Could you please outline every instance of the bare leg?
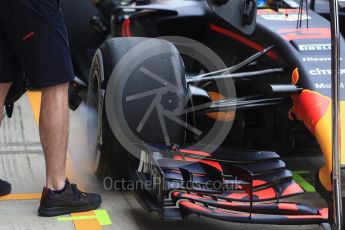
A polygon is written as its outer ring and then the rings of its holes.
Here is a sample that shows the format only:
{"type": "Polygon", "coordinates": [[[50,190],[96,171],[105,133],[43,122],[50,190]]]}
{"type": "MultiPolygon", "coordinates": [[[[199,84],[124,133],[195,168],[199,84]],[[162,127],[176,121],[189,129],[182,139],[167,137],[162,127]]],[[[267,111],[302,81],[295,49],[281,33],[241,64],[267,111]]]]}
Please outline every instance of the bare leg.
{"type": "Polygon", "coordinates": [[[68,94],[68,83],[42,89],[42,95],[40,119],[39,125],[41,142],[45,156],[46,166],[46,187],[55,190],[60,190],[65,186],[66,172],[66,160],[68,140],[69,126],[68,94]]]}
{"type": "Polygon", "coordinates": [[[6,97],[12,83],[1,83],[0,86],[0,127],[2,122],[2,121],[4,113],[4,105],[6,97]]]}

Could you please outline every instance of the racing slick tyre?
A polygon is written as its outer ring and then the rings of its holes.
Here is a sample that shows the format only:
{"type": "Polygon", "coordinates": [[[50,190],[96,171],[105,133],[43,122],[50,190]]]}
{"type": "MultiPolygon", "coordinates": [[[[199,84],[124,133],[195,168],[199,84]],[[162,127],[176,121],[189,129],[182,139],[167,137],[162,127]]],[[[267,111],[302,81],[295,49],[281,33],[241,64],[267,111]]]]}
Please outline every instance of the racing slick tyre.
{"type": "MultiPolygon", "coordinates": [[[[87,122],[88,142],[92,152],[94,154],[91,160],[94,172],[98,177],[102,179],[110,175],[109,167],[107,163],[109,160],[111,148],[110,149],[111,137],[108,136],[111,131],[105,115],[105,110],[103,106],[104,94],[104,90],[101,85],[103,80],[103,65],[104,65],[102,55],[99,51],[95,55],[92,65],[91,70],[88,87],[87,100],[87,104],[90,111],[88,115],[87,122]]],[[[121,168],[117,175],[121,175],[121,168]]]]}
{"type": "MultiPolygon", "coordinates": [[[[107,115],[106,103],[108,84],[110,84],[113,77],[121,79],[126,76],[113,76],[113,70],[117,67],[121,59],[125,57],[127,53],[142,43],[151,40],[147,38],[115,38],[106,41],[97,51],[93,60],[89,82],[87,98],[88,107],[92,109],[91,118],[95,117],[96,122],[88,122],[88,135],[90,143],[95,142],[94,155],[94,171],[99,178],[104,178],[109,176],[116,180],[128,179],[129,175],[129,157],[128,148],[125,148],[114,133],[107,115]],[[93,130],[97,130],[96,134],[92,136],[93,130]]],[[[156,51],[162,49],[165,53],[151,55],[130,55],[133,62],[138,63],[138,69],[131,74],[122,91],[122,95],[116,95],[116,97],[128,96],[135,92],[142,93],[154,91],[157,86],[163,81],[169,82],[170,87],[176,89],[175,93],[164,91],[163,95],[159,95],[161,106],[168,110],[173,105],[178,104],[183,106],[188,94],[183,62],[181,57],[175,46],[165,40],[153,39],[155,44],[157,44],[156,51]],[[144,68],[160,76],[160,81],[156,82],[148,76],[139,71],[144,68]],[[179,77],[180,84],[175,87],[170,85],[175,76],[179,77]],[[171,59],[177,60],[175,65],[171,63],[171,59]]],[[[117,110],[123,109],[123,114],[129,127],[135,132],[136,126],[143,118],[152,104],[152,96],[131,102],[129,106],[119,105],[117,100],[110,101],[117,110]]],[[[130,143],[157,142],[162,143],[167,139],[160,125],[162,120],[160,116],[156,114],[152,114],[148,116],[147,123],[141,129],[141,133],[136,133],[138,140],[131,140],[130,143]]],[[[168,133],[171,143],[178,144],[183,144],[185,139],[185,129],[181,125],[165,119],[165,131],[168,133]]],[[[124,133],[126,130],[116,129],[116,132],[124,133]]],[[[184,117],[179,121],[186,122],[186,118],[184,117]]],[[[128,68],[128,64],[126,66],[122,68],[128,68]]]]}

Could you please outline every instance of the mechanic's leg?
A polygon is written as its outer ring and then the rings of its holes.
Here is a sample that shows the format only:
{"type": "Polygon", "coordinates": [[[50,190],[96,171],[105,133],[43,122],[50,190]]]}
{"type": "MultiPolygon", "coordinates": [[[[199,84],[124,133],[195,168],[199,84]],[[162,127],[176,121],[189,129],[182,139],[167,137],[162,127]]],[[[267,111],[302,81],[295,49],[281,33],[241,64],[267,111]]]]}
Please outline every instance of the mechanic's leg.
{"type": "Polygon", "coordinates": [[[46,187],[55,190],[59,190],[64,189],[66,177],[66,160],[68,140],[69,126],[68,92],[68,83],[45,88],[42,91],[42,95],[40,119],[40,136],[45,156],[46,166],[46,187]]]}
{"type": "Polygon", "coordinates": [[[4,114],[4,105],[6,97],[12,83],[0,83],[0,127],[1,125],[4,114]]]}

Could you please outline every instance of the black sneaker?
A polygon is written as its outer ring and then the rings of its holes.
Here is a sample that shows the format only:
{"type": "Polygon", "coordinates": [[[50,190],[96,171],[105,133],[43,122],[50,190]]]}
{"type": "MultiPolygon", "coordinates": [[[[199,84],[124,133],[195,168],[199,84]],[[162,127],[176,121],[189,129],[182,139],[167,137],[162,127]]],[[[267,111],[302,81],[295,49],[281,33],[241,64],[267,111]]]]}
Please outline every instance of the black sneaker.
{"type": "Polygon", "coordinates": [[[59,192],[53,191],[47,188],[44,188],[43,191],[39,209],[38,210],[39,215],[48,217],[55,216],[63,215],[78,212],[82,212],[94,210],[100,207],[101,203],[102,203],[101,196],[97,194],[87,193],[82,192],[78,190],[77,186],[74,184],[70,184],[68,180],[66,180],[66,184],[64,189],[59,192]]]}
{"type": "Polygon", "coordinates": [[[10,194],[12,189],[11,190],[11,185],[7,182],[0,179],[0,196],[4,196],[10,194]]]}

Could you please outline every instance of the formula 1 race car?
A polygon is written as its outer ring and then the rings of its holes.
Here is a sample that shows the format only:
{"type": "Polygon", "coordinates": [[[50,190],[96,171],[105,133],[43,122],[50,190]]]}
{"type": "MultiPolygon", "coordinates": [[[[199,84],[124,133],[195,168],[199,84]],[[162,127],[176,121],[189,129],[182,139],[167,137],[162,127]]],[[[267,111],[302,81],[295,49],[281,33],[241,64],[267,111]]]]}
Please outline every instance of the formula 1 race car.
{"type": "MultiPolygon", "coordinates": [[[[280,154],[293,154],[297,148],[311,148],[321,151],[324,157],[324,165],[316,175],[316,189],[331,207],[331,181],[332,145],[331,122],[331,33],[329,21],[309,8],[308,1],[281,0],[277,1],[232,0],[171,0],[163,1],[109,2],[103,1],[95,7],[89,2],[83,0],[63,1],[62,5],[70,36],[71,52],[77,79],[70,87],[70,106],[75,110],[82,101],[83,90],[87,87],[87,93],[84,99],[97,116],[89,125],[90,133],[97,129],[97,135],[90,135],[90,142],[97,142],[93,148],[96,174],[102,178],[110,175],[118,179],[124,178],[147,185],[136,189],[135,194],[141,204],[150,211],[158,211],[163,219],[176,220],[195,214],[232,222],[280,224],[318,224],[327,223],[331,215],[327,207],[320,209],[293,202],[280,201],[284,198],[300,195],[304,191],[292,178],[292,174],[281,159],[280,154]]],[[[341,64],[341,77],[345,75],[345,64],[341,64]]],[[[345,132],[342,128],[342,140],[345,144],[345,132]]],[[[345,58],[345,49],[341,49],[341,56],[345,58]]],[[[345,148],[341,156],[345,164],[345,148]]],[[[314,2],[313,9],[317,8],[319,1],[314,2]]],[[[345,120],[342,110],[342,125],[345,120]]],[[[340,44],[344,47],[343,37],[340,44]]],[[[340,106],[345,109],[343,101],[340,106]]]]}

